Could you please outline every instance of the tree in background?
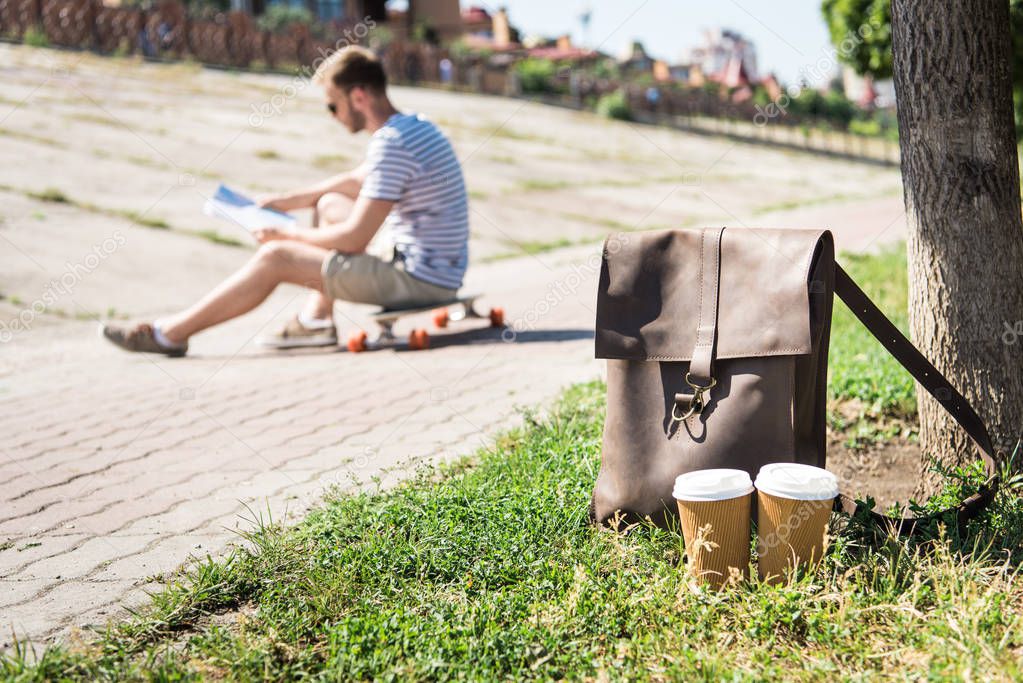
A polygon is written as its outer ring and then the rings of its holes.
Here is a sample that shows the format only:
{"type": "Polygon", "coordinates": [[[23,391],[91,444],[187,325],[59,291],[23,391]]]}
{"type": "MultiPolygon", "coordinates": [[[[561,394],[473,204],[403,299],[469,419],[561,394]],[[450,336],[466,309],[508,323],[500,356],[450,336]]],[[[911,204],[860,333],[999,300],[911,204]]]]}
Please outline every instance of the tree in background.
{"type": "Polygon", "coordinates": [[[1010,31],[1012,38],[1012,65],[1014,82],[1013,87],[1014,108],[1017,139],[1023,138],[1023,0],[1010,0],[1010,31]]]}
{"type": "Polygon", "coordinates": [[[891,77],[892,73],[891,16],[891,0],[822,0],[822,12],[829,30],[831,40],[843,62],[851,66],[857,74],[880,80],[891,77]]]}
{"type": "MultiPolygon", "coordinates": [[[[1013,132],[1010,20],[1009,3],[997,0],[894,0],[892,4],[893,74],[896,93],[905,202],[909,232],[910,320],[912,337],[919,348],[975,406],[989,428],[995,447],[1010,453],[1023,428],[1023,339],[1005,334],[1023,322],[1023,232],[1016,139],[1013,132]]],[[[951,466],[976,459],[969,438],[924,390],[917,388],[923,450],[951,466]]],[[[928,472],[921,494],[935,490],[938,479],[928,472]]]]}
{"type": "MultiPolygon", "coordinates": [[[[842,62],[852,67],[858,75],[871,77],[878,81],[892,76],[892,59],[891,0],[822,0],[821,9],[833,43],[842,62]]],[[[1017,138],[1023,138],[1023,0],[1009,0],[1009,22],[1012,48],[1013,97],[1017,138]]]]}

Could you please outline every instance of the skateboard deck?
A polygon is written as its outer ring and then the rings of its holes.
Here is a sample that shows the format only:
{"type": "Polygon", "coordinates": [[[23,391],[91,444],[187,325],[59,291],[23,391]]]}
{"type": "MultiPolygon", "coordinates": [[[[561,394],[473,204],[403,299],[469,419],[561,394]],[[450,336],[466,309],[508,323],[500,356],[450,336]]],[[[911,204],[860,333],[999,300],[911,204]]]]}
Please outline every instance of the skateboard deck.
{"type": "MultiPolygon", "coordinates": [[[[496,306],[484,314],[478,310],[475,303],[481,294],[467,294],[458,296],[448,302],[441,302],[424,307],[397,309],[381,309],[370,316],[377,328],[372,335],[364,330],[358,330],[349,337],[347,346],[350,352],[358,352],[383,348],[393,348],[402,346],[405,342],[394,333],[394,325],[404,317],[421,315],[433,312],[433,325],[439,329],[447,327],[449,323],[472,319],[487,319],[491,327],[504,327],[504,310],[496,306]]],[[[421,350],[429,347],[429,334],[426,329],[418,328],[412,330],[407,338],[407,348],[411,350],[421,350]]]]}

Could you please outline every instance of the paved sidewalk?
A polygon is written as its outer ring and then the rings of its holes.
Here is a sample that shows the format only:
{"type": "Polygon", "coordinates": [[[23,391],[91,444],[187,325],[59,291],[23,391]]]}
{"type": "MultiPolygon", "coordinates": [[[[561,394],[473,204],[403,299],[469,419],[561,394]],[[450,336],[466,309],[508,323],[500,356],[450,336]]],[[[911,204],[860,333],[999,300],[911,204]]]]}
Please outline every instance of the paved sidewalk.
{"type": "MultiPolygon", "coordinates": [[[[600,366],[591,356],[597,246],[494,263],[473,269],[468,286],[487,295],[480,305],[503,305],[517,333],[510,343],[496,330],[479,330],[480,321],[463,323],[452,328],[477,330],[450,337],[436,336],[430,352],[385,351],[356,355],[341,351],[262,352],[250,339],[299,305],[298,290],[281,290],[256,313],[195,339],[190,358],[170,360],[125,354],[96,339],[93,323],[70,322],[15,339],[8,351],[19,366],[2,381],[2,428],[8,437],[0,451],[0,578],[0,647],[10,647],[12,630],[20,637],[44,642],[124,614],[120,606],[133,604],[190,556],[216,554],[237,538],[234,530],[251,528],[253,513],[295,520],[330,486],[350,487],[378,476],[389,484],[423,463],[470,453],[515,420],[518,408],[549,400],[565,385],[599,376],[600,366]]],[[[364,319],[366,309],[338,306],[347,317],[342,335],[364,319]]]]}

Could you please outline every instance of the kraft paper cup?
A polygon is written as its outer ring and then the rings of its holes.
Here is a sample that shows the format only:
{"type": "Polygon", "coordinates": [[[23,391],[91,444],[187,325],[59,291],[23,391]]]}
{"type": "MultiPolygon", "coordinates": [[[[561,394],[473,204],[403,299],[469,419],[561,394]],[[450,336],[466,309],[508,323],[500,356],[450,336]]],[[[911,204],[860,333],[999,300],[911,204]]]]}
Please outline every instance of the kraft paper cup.
{"type": "Polygon", "coordinates": [[[758,572],[761,579],[773,583],[780,581],[787,572],[798,566],[811,566],[822,558],[826,544],[827,527],[834,500],[838,493],[838,478],[826,470],[812,466],[792,463],[776,463],[763,466],[756,477],[758,534],[758,572]]]}
{"type": "Polygon", "coordinates": [[[688,570],[699,582],[718,588],[725,584],[734,573],[746,578],[750,560],[751,504],[753,485],[746,471],[729,469],[708,469],[683,474],[676,478],[673,494],[678,505],[688,561],[688,570]]]}

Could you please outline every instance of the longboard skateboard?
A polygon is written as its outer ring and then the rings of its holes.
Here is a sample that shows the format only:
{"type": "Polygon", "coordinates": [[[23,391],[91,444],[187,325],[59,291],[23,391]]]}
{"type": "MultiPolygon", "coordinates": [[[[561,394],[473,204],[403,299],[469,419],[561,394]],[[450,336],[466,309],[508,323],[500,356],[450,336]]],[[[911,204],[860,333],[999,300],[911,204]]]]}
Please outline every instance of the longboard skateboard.
{"type": "MultiPolygon", "coordinates": [[[[347,346],[349,351],[354,352],[399,347],[402,342],[393,330],[395,324],[403,317],[431,313],[434,326],[439,329],[447,327],[449,323],[470,319],[488,319],[491,327],[504,327],[504,310],[499,307],[492,308],[485,314],[476,309],[475,302],[480,295],[474,294],[456,297],[450,301],[423,307],[404,309],[383,309],[370,315],[377,328],[375,334],[371,335],[364,330],[355,331],[348,337],[347,346]]],[[[429,334],[426,329],[416,328],[411,331],[407,339],[407,347],[411,350],[419,350],[429,348],[429,334]]]]}

